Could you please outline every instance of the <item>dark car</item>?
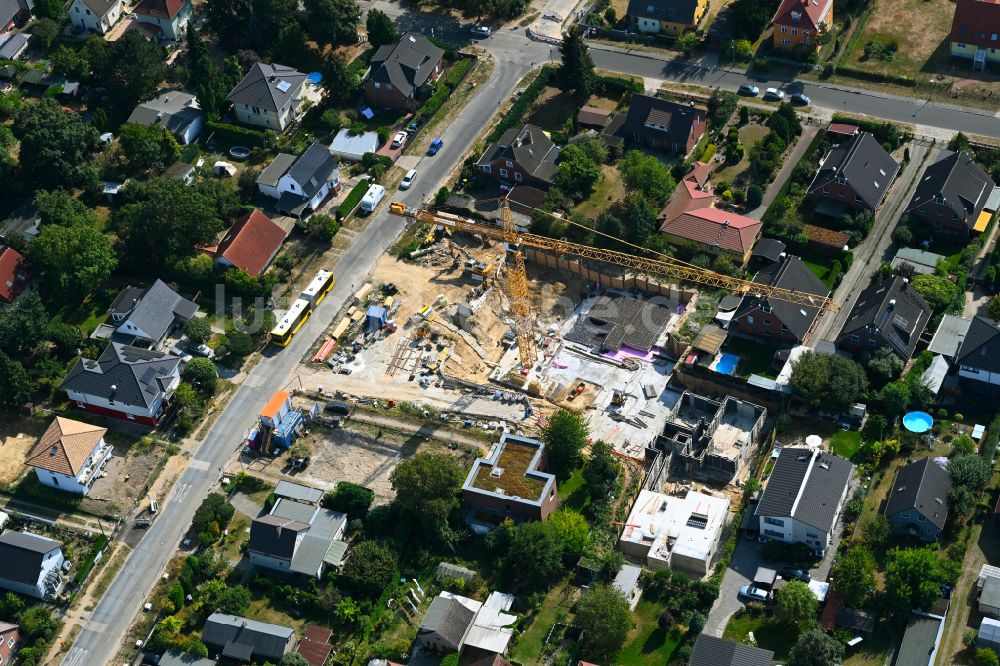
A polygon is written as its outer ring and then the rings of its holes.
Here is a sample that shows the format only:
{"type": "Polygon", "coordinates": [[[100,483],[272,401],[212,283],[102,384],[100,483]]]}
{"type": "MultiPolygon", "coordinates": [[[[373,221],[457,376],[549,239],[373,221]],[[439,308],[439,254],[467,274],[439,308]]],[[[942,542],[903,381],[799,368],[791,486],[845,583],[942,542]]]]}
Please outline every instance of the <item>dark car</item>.
{"type": "Polygon", "coordinates": [[[784,568],[779,571],[779,575],[784,579],[789,581],[794,580],[798,580],[807,584],[811,580],[810,575],[806,572],[800,569],[788,568],[784,568]]]}
{"type": "Polygon", "coordinates": [[[433,156],[437,154],[443,146],[443,140],[438,137],[433,140],[430,145],[427,152],[427,156],[433,156]]]}
{"type": "Polygon", "coordinates": [[[795,93],[790,96],[790,100],[792,104],[805,106],[810,104],[810,99],[807,95],[800,93],[795,93]]]}

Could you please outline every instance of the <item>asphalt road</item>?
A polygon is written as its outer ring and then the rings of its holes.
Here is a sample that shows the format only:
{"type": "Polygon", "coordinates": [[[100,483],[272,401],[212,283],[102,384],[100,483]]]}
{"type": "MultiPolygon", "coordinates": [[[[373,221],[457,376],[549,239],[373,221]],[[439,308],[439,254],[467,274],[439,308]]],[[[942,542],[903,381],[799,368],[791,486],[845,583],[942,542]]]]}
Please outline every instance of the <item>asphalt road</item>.
{"type": "Polygon", "coordinates": [[[340,306],[361,286],[374,264],[404,228],[407,221],[387,213],[388,201],[397,199],[414,206],[433,195],[453,167],[458,164],[488,120],[528,70],[528,65],[501,61],[494,76],[481,84],[458,120],[440,132],[446,145],[435,157],[424,157],[416,168],[420,174],[414,187],[407,191],[389,193],[372,221],[354,240],[335,266],[336,284],[326,300],[286,348],[266,355],[245,380],[195,451],[189,464],[178,480],[158,519],[153,523],[99,603],[63,661],[62,666],[87,666],[112,663],[131,623],[169,560],[175,553],[196,509],[219,480],[219,470],[241,445],[243,432],[252,425],[260,410],[274,392],[288,385],[298,363],[313,343],[331,323],[340,306]]]}

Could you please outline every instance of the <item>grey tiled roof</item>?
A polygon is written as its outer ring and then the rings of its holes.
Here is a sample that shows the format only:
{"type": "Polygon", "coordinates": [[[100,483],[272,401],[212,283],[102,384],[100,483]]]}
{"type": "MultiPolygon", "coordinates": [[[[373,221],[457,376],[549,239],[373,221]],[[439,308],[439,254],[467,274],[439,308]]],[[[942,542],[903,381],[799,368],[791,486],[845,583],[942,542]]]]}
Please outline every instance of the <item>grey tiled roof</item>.
{"type": "Polygon", "coordinates": [[[908,285],[907,279],[897,276],[873,285],[861,292],[838,337],[838,345],[852,334],[867,330],[879,334],[904,361],[910,358],[932,314],[932,309],[917,291],[908,285]]]}
{"type": "Polygon", "coordinates": [[[180,358],[163,353],[124,345],[111,342],[97,360],[79,359],[61,385],[62,389],[75,391],[83,394],[116,401],[124,404],[149,408],[164,391],[177,371],[180,358]]]}
{"type": "Polygon", "coordinates": [[[156,98],[140,104],[133,110],[128,119],[128,123],[149,126],[155,125],[164,127],[173,134],[182,134],[190,125],[201,117],[201,110],[196,106],[197,102],[195,96],[187,93],[172,90],[165,92],[156,98]]]}
{"type": "Polygon", "coordinates": [[[804,448],[786,447],[780,452],[756,511],[758,517],[790,517],[815,528],[828,532],[832,530],[839,506],[853,469],[852,464],[845,459],[826,452],[817,452],[804,448]]]}
{"type": "Polygon", "coordinates": [[[12,531],[8,531],[0,536],[0,561],[3,565],[0,569],[0,579],[26,584],[33,586],[37,584],[41,570],[42,563],[46,554],[61,547],[61,543],[50,539],[29,533],[12,531]]]}
{"type": "Polygon", "coordinates": [[[873,210],[878,208],[899,168],[898,163],[893,159],[870,133],[861,132],[832,149],[821,166],[809,188],[810,193],[820,190],[826,185],[840,177],[846,179],[847,184],[863,202],[873,210]]]}
{"type": "Polygon", "coordinates": [[[402,35],[396,44],[381,46],[372,58],[369,79],[382,83],[390,83],[404,95],[408,97],[414,90],[425,84],[433,71],[434,67],[441,59],[444,52],[422,35],[411,33],[402,35]]]}
{"type": "Polygon", "coordinates": [[[698,0],[630,0],[627,11],[627,16],[639,18],[649,18],[667,22],[689,25],[694,25],[696,12],[699,4],[698,0]]]}
{"type": "Polygon", "coordinates": [[[546,182],[553,182],[558,169],[556,163],[561,151],[539,127],[528,124],[519,129],[509,128],[496,143],[490,143],[477,164],[488,164],[501,160],[510,160],[515,161],[528,171],[531,176],[546,182]]]}
{"type": "Polygon", "coordinates": [[[418,634],[434,632],[438,634],[455,649],[460,645],[466,631],[473,621],[475,613],[456,599],[438,596],[432,602],[421,622],[418,634]]]}
{"type": "Polygon", "coordinates": [[[956,362],[962,365],[994,373],[1000,373],[1000,323],[982,316],[976,316],[971,323],[956,358],[956,362]]]}
{"type": "Polygon", "coordinates": [[[256,63],[242,80],[233,89],[227,97],[227,101],[255,106],[271,112],[276,112],[285,106],[290,99],[297,96],[307,76],[293,68],[278,64],[256,63]],[[286,87],[282,82],[289,84],[286,87]]]}
{"type": "Polygon", "coordinates": [[[309,529],[309,524],[271,515],[267,515],[254,519],[251,528],[248,550],[281,559],[291,559],[294,554],[297,537],[299,533],[309,529]]]}
{"type": "Polygon", "coordinates": [[[252,646],[252,653],[255,658],[259,657],[280,659],[284,655],[290,639],[294,633],[293,629],[279,625],[270,624],[222,613],[213,613],[207,620],[202,635],[203,642],[215,646],[224,646],[231,643],[237,645],[252,646]]]}
{"type": "Polygon", "coordinates": [[[944,528],[949,508],[948,499],[952,486],[949,474],[928,457],[909,464],[899,469],[886,505],[885,512],[887,516],[915,507],[925,518],[940,529],[944,528]]]}
{"type": "Polygon", "coordinates": [[[943,619],[923,616],[912,616],[905,631],[896,659],[895,664],[910,666],[930,666],[934,660],[932,656],[936,651],[939,642],[938,635],[943,619]]]}
{"type": "Polygon", "coordinates": [[[132,322],[136,327],[150,336],[153,340],[159,340],[165,335],[178,319],[185,321],[191,318],[197,312],[198,308],[196,304],[180,296],[162,281],[158,279],[151,288],[144,293],[126,320],[132,322]]]}
{"type": "Polygon", "coordinates": [[[988,174],[965,152],[949,152],[943,158],[926,168],[907,209],[908,212],[933,200],[937,196],[942,197],[944,204],[971,228],[975,223],[993,191],[995,184],[988,174]]]}
{"type": "Polygon", "coordinates": [[[829,289],[809,268],[799,257],[788,255],[781,260],[763,268],[754,277],[753,282],[816,295],[816,306],[800,305],[777,299],[767,300],[748,293],[733,318],[741,317],[764,305],[770,306],[774,315],[800,340],[804,339],[819,312],[819,306],[829,293],[829,289]]]}
{"type": "Polygon", "coordinates": [[[630,99],[628,111],[621,129],[629,136],[637,135],[641,138],[647,135],[661,137],[664,133],[669,139],[669,143],[686,146],[691,134],[696,115],[705,111],[695,107],[642,94],[633,94],[630,99]],[[663,128],[662,132],[649,126],[663,128]]]}
{"type": "Polygon", "coordinates": [[[327,147],[318,141],[314,141],[306,151],[296,159],[287,173],[302,189],[305,196],[310,199],[318,193],[337,169],[338,162],[330,153],[327,147]]]}
{"type": "Polygon", "coordinates": [[[269,185],[273,187],[277,186],[278,182],[285,174],[296,160],[296,156],[286,153],[279,153],[261,173],[256,180],[257,184],[269,185]]]}
{"type": "Polygon", "coordinates": [[[119,0],[83,0],[84,4],[99,18],[103,18],[110,12],[112,8],[118,5],[119,0]]]}
{"type": "Polygon", "coordinates": [[[702,633],[698,635],[692,650],[688,666],[771,666],[773,658],[772,651],[743,644],[702,633]]]}

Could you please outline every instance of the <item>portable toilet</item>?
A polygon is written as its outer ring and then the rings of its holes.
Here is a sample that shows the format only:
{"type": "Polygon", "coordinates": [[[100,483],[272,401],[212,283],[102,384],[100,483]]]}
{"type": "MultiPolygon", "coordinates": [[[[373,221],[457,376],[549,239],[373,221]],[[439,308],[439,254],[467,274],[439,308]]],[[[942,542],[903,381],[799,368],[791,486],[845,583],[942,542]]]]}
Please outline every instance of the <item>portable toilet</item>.
{"type": "Polygon", "coordinates": [[[368,332],[374,332],[382,329],[385,325],[387,317],[387,313],[385,308],[377,305],[373,305],[368,308],[366,316],[366,323],[368,332]]]}

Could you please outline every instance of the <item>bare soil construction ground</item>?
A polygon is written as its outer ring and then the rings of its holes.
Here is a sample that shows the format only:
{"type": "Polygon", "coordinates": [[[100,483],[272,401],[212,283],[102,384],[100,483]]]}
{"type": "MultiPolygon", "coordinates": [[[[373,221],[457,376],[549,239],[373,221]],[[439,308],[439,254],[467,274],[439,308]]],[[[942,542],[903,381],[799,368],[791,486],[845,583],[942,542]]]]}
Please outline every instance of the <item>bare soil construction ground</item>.
{"type": "Polygon", "coordinates": [[[26,456],[46,427],[44,422],[34,419],[25,418],[11,421],[0,421],[0,485],[12,484],[22,477],[28,470],[24,464],[26,456]]]}

